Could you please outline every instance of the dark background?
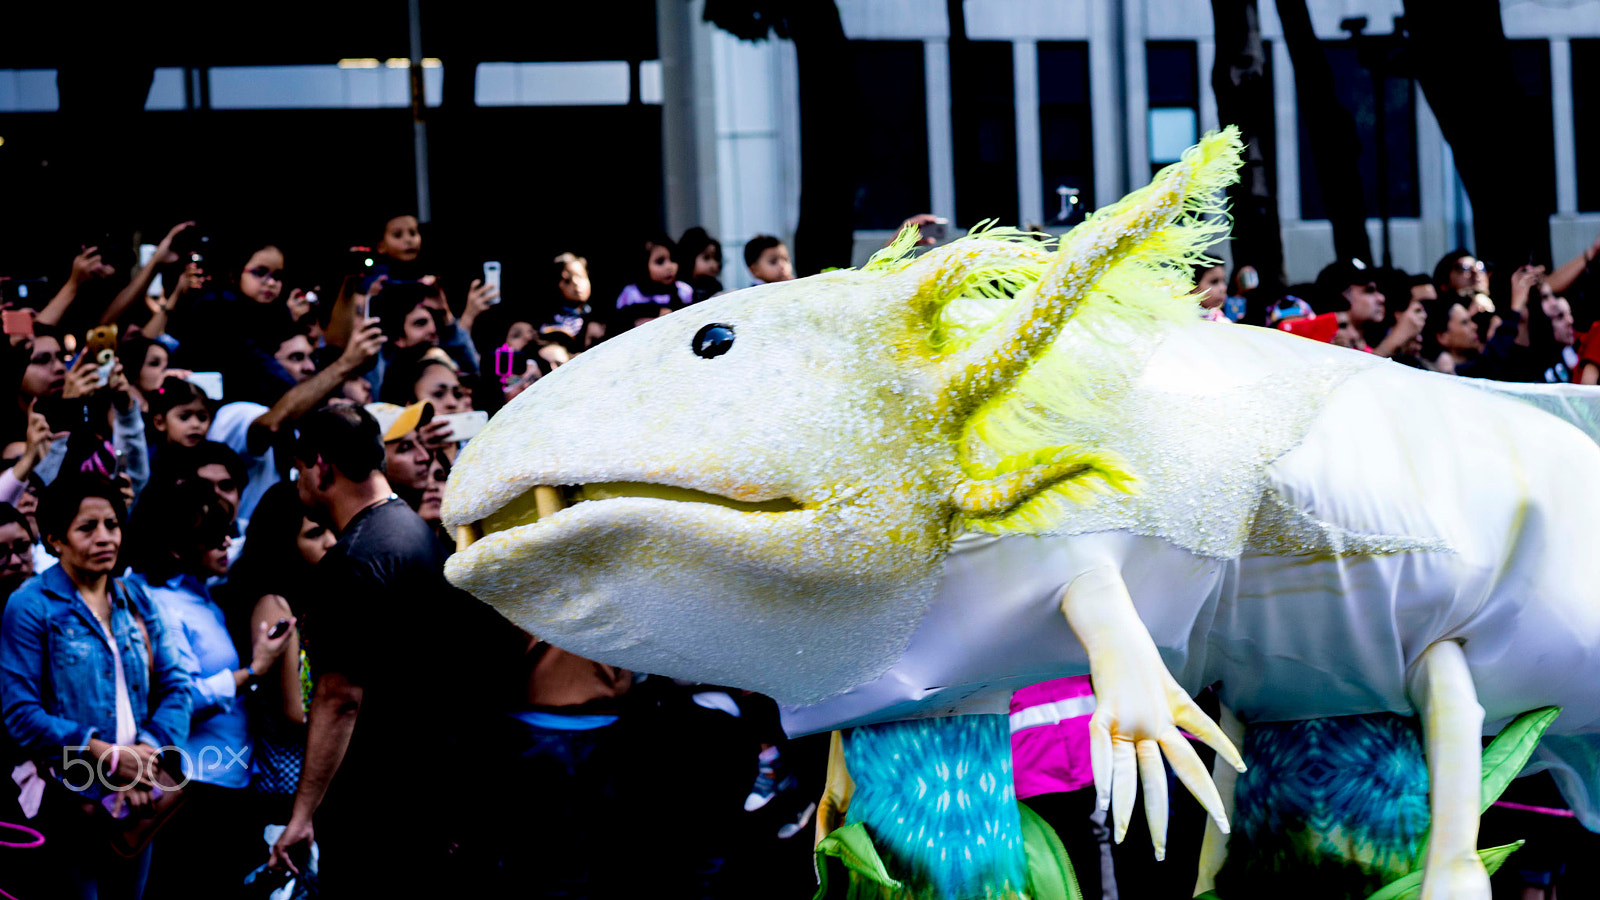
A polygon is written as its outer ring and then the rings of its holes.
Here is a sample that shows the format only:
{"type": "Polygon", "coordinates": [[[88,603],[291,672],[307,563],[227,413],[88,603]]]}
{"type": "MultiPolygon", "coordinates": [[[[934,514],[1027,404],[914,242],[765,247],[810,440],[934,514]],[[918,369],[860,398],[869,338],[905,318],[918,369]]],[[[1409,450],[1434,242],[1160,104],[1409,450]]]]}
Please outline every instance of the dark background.
{"type": "MultiPolygon", "coordinates": [[[[387,216],[416,211],[411,118],[409,109],[142,111],[153,68],[164,66],[331,64],[345,57],[408,57],[408,20],[405,0],[374,0],[357,5],[299,0],[221,10],[218,4],[183,0],[154,6],[130,4],[104,9],[61,3],[11,4],[0,15],[0,68],[56,68],[60,107],[57,113],[0,114],[0,274],[63,280],[78,245],[109,232],[122,242],[113,263],[123,272],[135,263],[133,235],[153,244],[176,222],[193,218],[212,237],[278,241],[285,251],[292,283],[333,278],[350,245],[375,243],[387,216]]],[[[425,258],[459,283],[490,258],[504,261],[507,294],[544,281],[545,261],[567,249],[591,257],[597,298],[612,295],[631,274],[633,238],[662,220],[661,106],[639,104],[605,107],[474,107],[473,74],[479,61],[628,60],[656,59],[655,5],[649,0],[580,4],[423,0],[422,55],[442,60],[443,104],[427,110],[433,223],[424,227],[425,258]]]]}

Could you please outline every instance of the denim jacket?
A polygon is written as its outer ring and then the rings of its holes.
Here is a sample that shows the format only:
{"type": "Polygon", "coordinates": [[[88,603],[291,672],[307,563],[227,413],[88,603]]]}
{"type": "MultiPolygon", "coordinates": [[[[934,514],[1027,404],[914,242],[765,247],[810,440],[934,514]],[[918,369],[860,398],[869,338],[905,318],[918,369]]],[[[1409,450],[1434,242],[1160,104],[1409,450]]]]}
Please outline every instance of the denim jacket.
{"type": "MultiPolygon", "coordinates": [[[[92,736],[115,743],[116,703],[113,658],[104,630],[61,567],[55,566],[25,583],[11,597],[0,622],[0,719],[10,737],[28,757],[52,757],[63,747],[86,746],[92,736]]],[[[189,679],[165,634],[163,621],[148,596],[135,584],[113,582],[111,631],[117,642],[133,711],[138,723],[138,740],[157,748],[182,745],[188,734],[191,709],[189,679]],[[149,657],[134,614],[143,621],[154,649],[149,657]],[[154,656],[153,674],[146,661],[154,656]]]]}

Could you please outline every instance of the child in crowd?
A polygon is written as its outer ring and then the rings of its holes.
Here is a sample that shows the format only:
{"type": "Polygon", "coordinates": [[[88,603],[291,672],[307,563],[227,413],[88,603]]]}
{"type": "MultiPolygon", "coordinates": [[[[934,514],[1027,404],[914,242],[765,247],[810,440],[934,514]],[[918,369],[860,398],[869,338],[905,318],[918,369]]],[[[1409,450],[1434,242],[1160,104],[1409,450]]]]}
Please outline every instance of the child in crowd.
{"type": "Polygon", "coordinates": [[[589,302],[592,294],[587,259],[570,252],[563,252],[553,259],[555,289],[550,306],[537,327],[541,352],[547,342],[565,337],[565,345],[570,352],[578,352],[605,338],[604,324],[596,320],[589,302]]]}
{"type": "Polygon", "coordinates": [[[213,414],[211,403],[202,391],[190,382],[174,377],[166,377],[159,389],[149,395],[152,453],[159,453],[159,448],[169,443],[192,448],[205,440],[208,434],[213,414]]]}
{"type": "Polygon", "coordinates": [[[694,290],[694,302],[698,302],[720,293],[723,289],[720,279],[722,267],[722,248],[720,242],[708,234],[704,228],[696,226],[687,230],[680,239],[675,257],[681,274],[694,290]]]}
{"type": "Polygon", "coordinates": [[[679,266],[673,257],[678,245],[669,236],[658,232],[648,237],[643,246],[643,265],[640,277],[623,289],[616,300],[616,308],[621,319],[637,324],[640,319],[656,317],[627,307],[642,305],[658,314],[690,304],[693,300],[693,289],[687,284],[678,280],[679,266]]]}
{"type": "Polygon", "coordinates": [[[1225,269],[1221,263],[1211,264],[1202,263],[1194,267],[1195,288],[1191,292],[1198,296],[1202,318],[1211,321],[1231,321],[1225,314],[1222,308],[1227,298],[1225,269]]]}
{"type": "Polygon", "coordinates": [[[792,280],[795,276],[787,246],[779,238],[769,235],[758,235],[747,242],[744,252],[746,264],[752,276],[760,283],[769,283],[792,280]]]}

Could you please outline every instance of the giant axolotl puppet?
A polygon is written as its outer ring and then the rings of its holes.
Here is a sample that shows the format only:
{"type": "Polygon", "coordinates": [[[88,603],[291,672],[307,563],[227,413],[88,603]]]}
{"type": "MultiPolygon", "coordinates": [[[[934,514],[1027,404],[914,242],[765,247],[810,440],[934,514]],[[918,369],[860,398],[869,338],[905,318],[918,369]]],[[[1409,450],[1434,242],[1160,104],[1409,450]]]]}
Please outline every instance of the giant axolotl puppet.
{"type": "Polygon", "coordinates": [[[1189,697],[1211,683],[1241,720],[1266,722],[1387,712],[1422,715],[1432,801],[1424,895],[1489,897],[1476,845],[1480,739],[1527,709],[1565,707],[1534,762],[1551,769],[1588,826],[1600,827],[1600,553],[1590,529],[1600,497],[1593,391],[1500,387],[1427,373],[1278,332],[1197,321],[1187,267],[1227,231],[1220,190],[1233,179],[1240,145],[1232,132],[1209,136],[1145,188],[1072,229],[1054,250],[1027,235],[991,229],[915,256],[908,234],[865,266],[719,296],[619,336],[534,384],[463,450],[446,490],[444,518],[460,535],[448,577],[550,643],[618,666],[765,692],[783,703],[791,734],[910,719],[1002,713],[1016,687],[1091,672],[1099,701],[1090,729],[1096,788],[1123,833],[1141,780],[1158,855],[1166,828],[1164,759],[1226,828],[1218,793],[1179,729],[1195,734],[1238,765],[1238,752],[1189,697]]]}

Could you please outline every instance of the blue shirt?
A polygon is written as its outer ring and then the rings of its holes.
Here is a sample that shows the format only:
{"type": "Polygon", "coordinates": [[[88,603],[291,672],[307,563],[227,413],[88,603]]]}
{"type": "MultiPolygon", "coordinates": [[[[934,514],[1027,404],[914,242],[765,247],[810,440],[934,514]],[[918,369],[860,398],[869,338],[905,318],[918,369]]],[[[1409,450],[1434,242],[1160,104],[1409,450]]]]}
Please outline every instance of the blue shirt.
{"type": "Polygon", "coordinates": [[[251,743],[247,711],[242,699],[236,695],[235,671],[243,668],[223,613],[204,584],[192,575],[180,573],[163,583],[150,584],[143,574],[136,573],[128,580],[144,588],[155,603],[178,661],[188,676],[192,713],[187,740],[180,744],[185,753],[180,755],[186,776],[199,782],[233,788],[244,788],[249,784],[251,743]]]}
{"type": "MultiPolygon", "coordinates": [[[[105,630],[77,591],[64,569],[58,565],[24,583],[10,598],[0,622],[0,716],[9,735],[29,757],[58,759],[64,748],[85,747],[92,736],[115,743],[116,701],[112,649],[105,630]]],[[[140,586],[124,582],[112,590],[111,633],[116,641],[140,740],[155,748],[180,745],[187,739],[190,715],[190,688],[160,615],[140,586]],[[142,620],[151,639],[148,648],[134,618],[142,620]]]]}

